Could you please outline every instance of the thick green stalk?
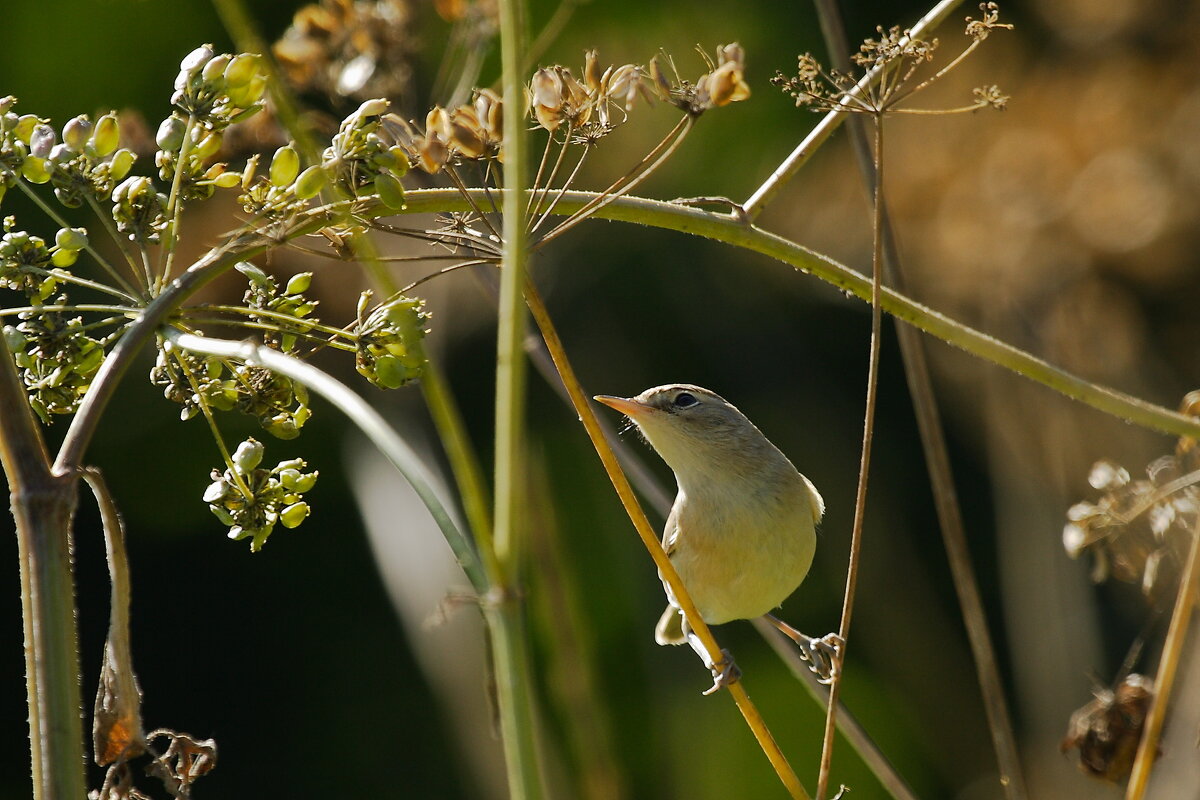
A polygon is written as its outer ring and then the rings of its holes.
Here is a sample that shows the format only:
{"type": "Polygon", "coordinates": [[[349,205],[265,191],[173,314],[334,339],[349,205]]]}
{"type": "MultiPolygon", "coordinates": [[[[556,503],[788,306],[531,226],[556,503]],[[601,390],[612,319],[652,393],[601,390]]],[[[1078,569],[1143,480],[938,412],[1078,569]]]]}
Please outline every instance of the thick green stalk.
{"type": "Polygon", "coordinates": [[[526,116],[517,111],[524,107],[523,66],[526,32],[525,8],[522,0],[501,0],[499,7],[503,101],[505,108],[503,137],[505,150],[504,178],[507,188],[503,200],[503,255],[498,309],[494,484],[494,553],[500,578],[485,604],[491,640],[501,729],[511,798],[522,800],[543,796],[533,702],[532,679],[520,586],[523,528],[520,510],[526,498],[524,461],[525,365],[523,342],[526,322],[522,292],[529,259],[526,236],[527,168],[526,116]]]}
{"type": "Polygon", "coordinates": [[[33,793],[35,799],[84,798],[86,791],[80,695],[80,681],[70,540],[70,528],[77,498],[75,479],[58,479],[51,473],[48,453],[18,376],[10,352],[0,336],[0,462],[9,480],[11,506],[17,533],[24,629],[33,793]]]}

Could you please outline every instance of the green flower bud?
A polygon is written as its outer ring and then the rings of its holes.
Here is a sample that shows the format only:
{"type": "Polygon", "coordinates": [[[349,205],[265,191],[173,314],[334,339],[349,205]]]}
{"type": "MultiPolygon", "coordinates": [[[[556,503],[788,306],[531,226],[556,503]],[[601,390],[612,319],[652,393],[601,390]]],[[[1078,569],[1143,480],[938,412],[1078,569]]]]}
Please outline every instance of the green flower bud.
{"type": "Polygon", "coordinates": [[[405,207],[404,190],[399,181],[389,173],[381,173],[374,179],[374,189],[380,200],[388,209],[399,210],[405,207]]]}
{"type": "Polygon", "coordinates": [[[242,174],[242,189],[248,191],[251,186],[256,173],[259,160],[259,154],[254,154],[248,159],[242,174]]]}
{"type": "Polygon", "coordinates": [[[321,166],[314,165],[304,170],[296,180],[293,189],[294,194],[298,199],[307,200],[317,195],[325,185],[327,178],[325,171],[321,166]]]}
{"type": "Polygon", "coordinates": [[[103,157],[113,152],[119,144],[119,125],[116,115],[110,112],[101,117],[96,123],[92,135],[92,147],[97,155],[103,157]]]}
{"type": "Polygon", "coordinates": [[[294,275],[288,282],[285,289],[285,294],[289,295],[300,294],[308,290],[313,276],[313,272],[305,272],[294,275]]]}
{"type": "Polygon", "coordinates": [[[242,442],[232,456],[232,460],[239,473],[245,475],[255,469],[261,461],[265,449],[263,445],[252,438],[242,442]]]}
{"type": "Polygon", "coordinates": [[[109,165],[109,177],[118,182],[126,178],[136,159],[136,157],[132,151],[123,148],[118,150],[114,153],[109,165]]]}
{"type": "Polygon", "coordinates": [[[231,88],[241,88],[249,84],[258,73],[258,56],[246,53],[242,53],[232,58],[225,69],[224,76],[227,85],[231,88]]]}
{"type": "Polygon", "coordinates": [[[25,336],[13,326],[6,324],[3,328],[3,334],[6,345],[11,352],[19,352],[24,350],[27,340],[25,336]]]}
{"type": "Polygon", "coordinates": [[[64,250],[78,251],[87,247],[88,243],[87,231],[83,228],[63,228],[57,232],[55,241],[57,246],[64,250]]]}
{"type": "Polygon", "coordinates": [[[235,106],[241,108],[249,108],[261,99],[266,89],[266,78],[261,74],[256,74],[247,84],[235,88],[231,87],[228,93],[231,103],[235,106]]]}
{"type": "Polygon", "coordinates": [[[58,249],[51,254],[51,261],[54,266],[62,268],[68,267],[75,263],[78,257],[78,251],[74,250],[58,249]]]}
{"type": "Polygon", "coordinates": [[[303,502],[298,502],[284,508],[280,513],[279,520],[282,525],[287,528],[295,528],[299,526],[310,513],[310,509],[307,503],[303,502]]]}
{"type": "Polygon", "coordinates": [[[21,167],[22,175],[30,182],[36,184],[42,184],[47,183],[50,179],[50,175],[47,169],[45,161],[40,158],[31,157],[25,159],[21,167]]]}
{"type": "Polygon", "coordinates": [[[236,270],[246,276],[256,289],[269,289],[272,282],[270,277],[262,270],[255,265],[249,262],[238,262],[235,266],[236,270]]]}
{"type": "Polygon", "coordinates": [[[242,175],[237,172],[223,172],[212,178],[213,182],[218,188],[227,189],[236,187],[240,185],[242,181],[242,175]]]}
{"type": "Polygon", "coordinates": [[[280,474],[280,482],[284,488],[291,492],[298,494],[302,494],[312,489],[316,482],[319,474],[317,471],[309,473],[302,473],[296,469],[283,470],[280,474]]]}
{"type": "Polygon", "coordinates": [[[209,133],[205,136],[195,145],[194,152],[197,157],[201,159],[207,159],[214,155],[219,151],[221,146],[222,136],[219,132],[213,132],[209,133]]]}
{"type": "Polygon", "coordinates": [[[9,113],[16,103],[16,96],[9,95],[4,97],[0,98],[0,116],[2,116],[9,113]]]}
{"type": "Polygon", "coordinates": [[[40,124],[40,120],[34,115],[24,115],[19,118],[14,130],[15,134],[19,140],[28,145],[30,142],[33,131],[40,124]]]}
{"type": "Polygon", "coordinates": [[[39,159],[46,159],[56,143],[56,134],[52,127],[40,122],[35,125],[30,135],[30,155],[39,159]]]}
{"type": "Polygon", "coordinates": [[[225,70],[232,58],[229,54],[222,54],[214,57],[205,63],[201,72],[203,79],[208,82],[214,82],[223,77],[225,70]]]}
{"type": "Polygon", "coordinates": [[[273,157],[269,172],[270,180],[273,185],[281,187],[289,185],[295,180],[299,171],[299,156],[296,150],[290,144],[278,149],[273,157]]]}
{"type": "Polygon", "coordinates": [[[176,152],[181,148],[186,128],[185,120],[172,116],[163,120],[158,129],[155,140],[160,149],[167,152],[176,152]]]}

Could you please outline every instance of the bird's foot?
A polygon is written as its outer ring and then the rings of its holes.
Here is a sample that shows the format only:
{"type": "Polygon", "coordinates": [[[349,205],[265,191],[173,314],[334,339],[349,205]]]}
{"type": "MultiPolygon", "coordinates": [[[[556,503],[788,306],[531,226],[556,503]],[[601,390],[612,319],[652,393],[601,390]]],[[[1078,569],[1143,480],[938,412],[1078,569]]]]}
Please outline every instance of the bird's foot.
{"type": "Polygon", "coordinates": [[[820,683],[828,686],[840,675],[845,644],[845,640],[835,632],[818,638],[796,638],[795,641],[800,651],[802,659],[808,662],[808,668],[817,675],[820,683]]]}
{"type": "Polygon", "coordinates": [[[730,652],[726,649],[721,649],[722,659],[711,666],[714,682],[708,690],[704,691],[703,695],[708,696],[738,681],[741,676],[741,670],[737,666],[730,652]]]}

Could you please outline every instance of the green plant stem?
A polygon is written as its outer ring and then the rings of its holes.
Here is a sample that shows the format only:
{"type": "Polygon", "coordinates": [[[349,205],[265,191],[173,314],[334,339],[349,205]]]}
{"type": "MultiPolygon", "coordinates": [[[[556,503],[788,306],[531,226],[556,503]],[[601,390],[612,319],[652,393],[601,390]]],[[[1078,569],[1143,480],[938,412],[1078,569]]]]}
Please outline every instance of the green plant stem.
{"type": "MultiPolygon", "coordinates": [[[[636,498],[632,488],[603,432],[571,365],[547,310],[534,284],[527,280],[525,291],[527,302],[574,407],[634,527],[658,568],[660,576],[670,587],[693,631],[709,653],[722,653],[721,649],[697,609],[636,498]]],[[[793,798],[807,800],[808,795],[739,680],[726,687],[779,777],[793,798]]]]}
{"type": "MultiPolygon", "coordinates": [[[[526,325],[523,291],[529,258],[525,221],[529,143],[523,114],[504,114],[503,137],[505,148],[503,215],[503,252],[497,326],[493,533],[494,553],[499,575],[485,609],[489,622],[498,704],[510,795],[515,800],[534,800],[544,796],[537,736],[531,669],[521,593],[521,578],[525,530],[520,510],[526,499],[524,456],[525,375],[526,367],[522,344],[526,325]]],[[[506,109],[520,109],[524,100],[524,63],[527,27],[525,3],[520,0],[500,0],[498,5],[503,101],[506,109]]]]}
{"type": "MultiPolygon", "coordinates": [[[[957,321],[885,286],[882,290],[881,308],[892,316],[984,360],[1010,370],[1102,412],[1149,429],[1176,436],[1200,437],[1200,423],[1194,418],[1075,376],[1029,353],[957,321]]],[[[870,279],[830,258],[760,228],[740,222],[732,216],[667,202],[627,196],[618,198],[594,213],[597,218],[641,224],[708,238],[768,256],[829,283],[847,293],[869,301],[872,292],[870,279]]],[[[453,189],[413,190],[406,193],[407,213],[465,210],[469,207],[453,189]]],[[[594,192],[569,191],[564,196],[555,212],[570,215],[597,198],[594,192]]],[[[471,191],[483,197],[482,189],[471,191]]]]}
{"type": "MultiPolygon", "coordinates": [[[[896,328],[901,357],[919,431],[943,541],[971,650],[999,769],[999,779],[1008,800],[1022,800],[1028,795],[996,655],[972,562],[953,477],[947,445],[923,343],[916,329],[899,324],[896,328]]],[[[850,46],[836,0],[816,0],[815,4],[824,37],[836,68],[848,71],[850,46]]],[[[884,276],[888,284],[903,294],[906,290],[905,277],[884,197],[881,201],[880,235],[882,239],[884,276]]],[[[848,131],[864,182],[874,184],[875,172],[871,146],[861,115],[847,121],[848,131]]]]}
{"type": "Polygon", "coordinates": [[[0,336],[0,462],[8,478],[11,506],[17,535],[25,641],[26,674],[34,799],[85,798],[83,735],[73,577],[69,531],[77,498],[75,478],[60,479],[51,472],[48,452],[7,346],[0,336]]]}
{"type": "MultiPolygon", "coordinates": [[[[1177,596],[1155,679],[1153,700],[1146,717],[1141,738],[1126,791],[1126,800],[1142,800],[1158,750],[1158,745],[1175,678],[1183,652],[1197,595],[1200,591],[1200,518],[1193,529],[1193,538],[1187,562],[1181,578],[1177,596]]],[[[1179,757],[1190,757],[1182,752],[1179,757]]]]}
{"type": "MultiPolygon", "coordinates": [[[[785,185],[803,166],[812,155],[845,120],[846,112],[835,110],[827,113],[806,137],[742,206],[745,218],[752,221],[758,216],[785,185]]],[[[911,27],[911,37],[919,38],[936,29],[961,4],[963,0],[942,0],[911,27]]],[[[851,93],[852,98],[860,97],[877,81],[883,77],[884,71],[877,68],[866,73],[851,93]]]]}

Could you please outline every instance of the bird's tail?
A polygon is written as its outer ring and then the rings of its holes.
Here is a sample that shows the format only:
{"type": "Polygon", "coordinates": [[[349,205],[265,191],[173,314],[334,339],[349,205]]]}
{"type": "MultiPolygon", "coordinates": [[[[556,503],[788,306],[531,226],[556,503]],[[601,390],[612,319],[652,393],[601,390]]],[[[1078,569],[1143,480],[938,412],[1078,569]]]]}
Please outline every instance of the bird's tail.
{"type": "Polygon", "coordinates": [[[655,630],[655,642],[660,645],[678,645],[686,643],[687,639],[684,627],[684,617],[680,609],[673,605],[668,605],[657,623],[655,630]]]}

